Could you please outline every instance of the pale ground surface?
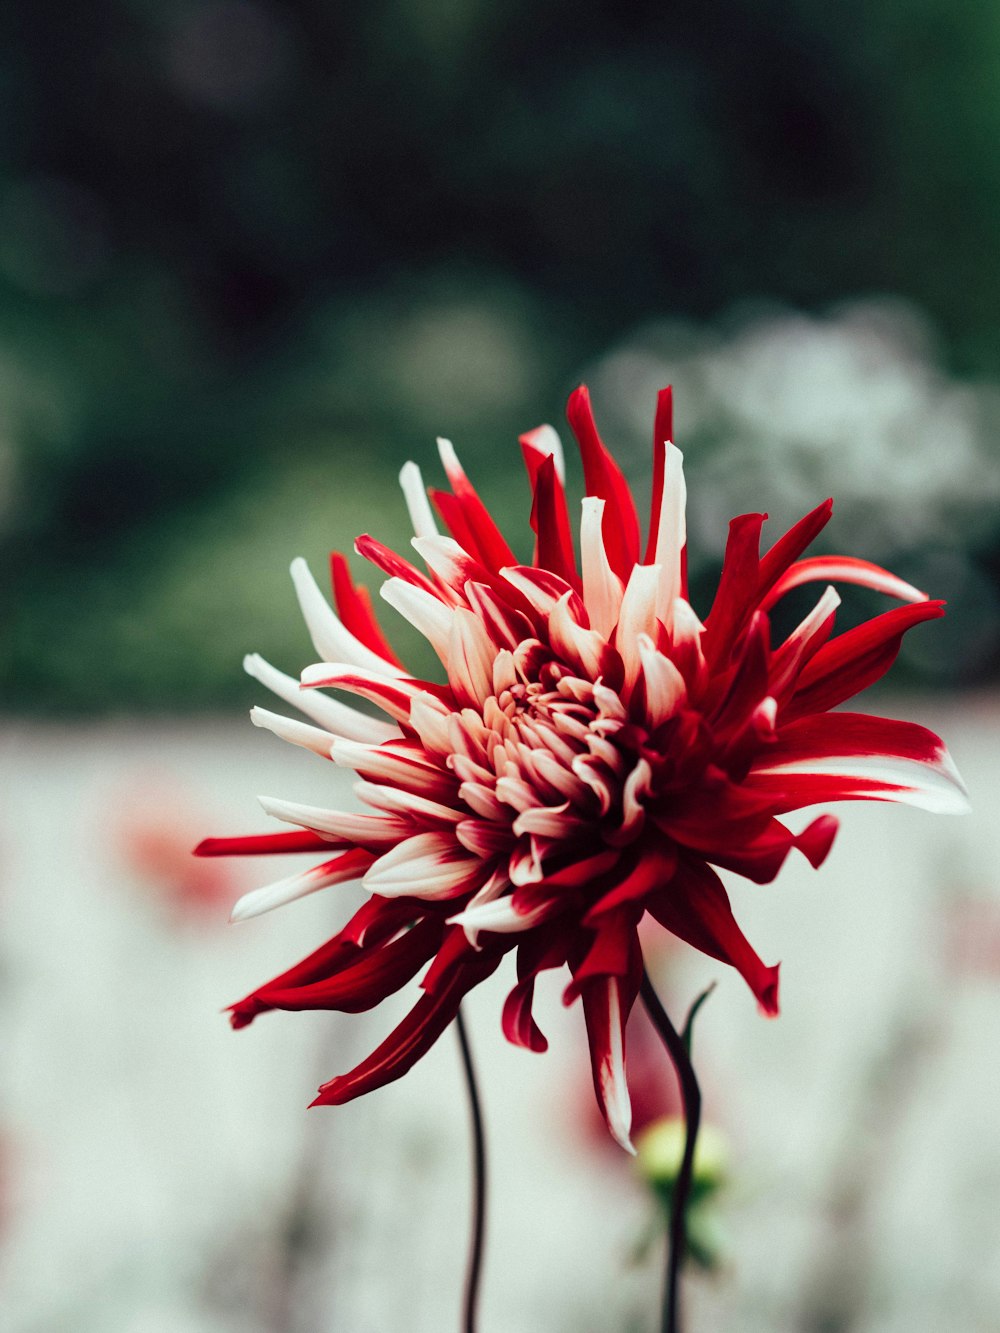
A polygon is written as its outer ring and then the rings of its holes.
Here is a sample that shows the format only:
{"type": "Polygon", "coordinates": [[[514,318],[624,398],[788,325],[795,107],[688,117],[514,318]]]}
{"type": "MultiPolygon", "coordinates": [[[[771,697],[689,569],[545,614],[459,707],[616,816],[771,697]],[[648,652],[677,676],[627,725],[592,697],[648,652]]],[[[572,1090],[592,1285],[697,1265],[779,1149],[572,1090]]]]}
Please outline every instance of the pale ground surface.
{"type": "MultiPolygon", "coordinates": [[[[449,1033],[404,1081],[344,1108],[304,1111],[318,1082],[353,1065],[388,1031],[394,1016],[272,1015],[233,1035],[218,1010],[317,945],[360,899],[360,890],[338,888],[237,928],[224,924],[229,901],[292,863],[234,862],[214,904],[195,911],[172,904],[168,889],[188,874],[184,848],[201,833],[265,831],[256,793],[336,805],[349,783],[329,765],[240,723],[138,721],[50,728],[8,723],[0,732],[5,794],[0,809],[0,1025],[5,1053],[0,1074],[0,1328],[6,1333],[444,1333],[457,1328],[469,1193],[466,1117],[455,1045],[449,1033]],[[136,827],[156,837],[168,830],[155,867],[136,858],[136,827]]],[[[839,808],[844,824],[830,861],[818,875],[799,860],[771,886],[736,885],[733,906],[765,961],[782,959],[783,1017],[764,1022],[738,976],[683,949],[669,964],[671,1005],[679,1011],[711,977],[721,983],[700,1017],[696,1050],[711,1119],[730,1133],[735,1179],[719,1210],[727,1261],[719,1278],[690,1284],[691,1332],[726,1330],[878,1333],[991,1332],[1000,1328],[1000,901],[997,880],[1000,823],[993,818],[1000,728],[998,701],[981,697],[956,706],[918,699],[881,702],[881,712],[916,719],[944,733],[971,790],[976,813],[956,820],[885,805],[839,808]]],[[[587,1138],[590,1093],[580,1012],[561,1010],[557,985],[544,989],[538,1014],[553,1046],[540,1058],[507,1046],[498,1030],[506,971],[473,995],[470,1015],[489,1119],[493,1194],[481,1333],[645,1333],[653,1329],[660,1256],[633,1261],[650,1207],[624,1156],[587,1138]]]]}

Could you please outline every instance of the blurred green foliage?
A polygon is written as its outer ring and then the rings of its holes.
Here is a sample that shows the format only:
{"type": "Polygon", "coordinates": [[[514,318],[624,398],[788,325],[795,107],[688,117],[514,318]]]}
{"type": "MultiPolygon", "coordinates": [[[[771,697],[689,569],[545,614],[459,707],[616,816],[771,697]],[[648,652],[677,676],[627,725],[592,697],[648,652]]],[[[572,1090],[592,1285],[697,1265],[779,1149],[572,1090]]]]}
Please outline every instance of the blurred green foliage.
{"type": "Polygon", "coordinates": [[[387,492],[404,456],[426,457],[433,433],[451,433],[502,513],[523,512],[524,493],[506,487],[514,434],[554,414],[578,369],[639,320],[671,313],[710,319],[738,300],[765,296],[812,308],[854,293],[890,291],[915,300],[943,330],[951,366],[967,373],[1000,373],[1000,268],[993,255],[1000,216],[1000,12],[990,0],[819,3],[799,0],[559,5],[550,0],[375,0],[360,6],[318,0],[98,0],[87,6],[20,0],[0,14],[0,538],[7,570],[0,672],[7,708],[213,707],[243,697],[238,652],[252,645],[299,664],[304,647],[280,566],[300,549],[314,560],[368,526],[404,541],[402,507],[387,492]]]}

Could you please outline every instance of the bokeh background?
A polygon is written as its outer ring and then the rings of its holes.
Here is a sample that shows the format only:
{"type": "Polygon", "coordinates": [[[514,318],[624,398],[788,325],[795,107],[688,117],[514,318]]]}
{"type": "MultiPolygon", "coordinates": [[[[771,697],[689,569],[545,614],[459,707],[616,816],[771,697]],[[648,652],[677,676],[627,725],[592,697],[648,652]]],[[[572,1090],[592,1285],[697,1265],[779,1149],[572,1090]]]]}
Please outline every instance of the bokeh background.
{"type": "MultiPolygon", "coordinates": [[[[327,933],[347,912],[347,895],[227,931],[227,906],[259,871],[192,865],[186,851],[204,833],[264,828],[257,790],[320,802],[332,779],[241,720],[261,694],[238,665],[252,648],[293,673],[311,657],[286,574],[295,554],[315,567],[364,529],[399,547],[409,539],[394,477],[411,456],[434,478],[433,436],[448,435],[519,549],[527,550],[527,487],[513,465],[516,433],[559,414],[580,379],[641,494],[656,388],[673,381],[690,485],[692,585],[704,609],[732,514],[766,508],[775,532],[830,493],[837,501],[827,548],[873,557],[949,603],[948,618],[911,635],[881,707],[948,731],[978,813],[955,825],[886,809],[850,813],[830,867],[737,898],[762,954],[784,958],[785,1017],[762,1025],[730,977],[702,1016],[710,1112],[734,1145],[720,1272],[693,1292],[698,1326],[816,1331],[1000,1327],[1000,1142],[987,1112],[997,1101],[1000,939],[992,826],[1000,656],[1000,23],[993,0],[629,4],[471,0],[176,0],[101,0],[84,7],[22,0],[0,12],[0,670],[5,798],[0,815],[0,1028],[0,1307],[15,1332],[206,1333],[453,1328],[464,1248],[465,1128],[448,1042],[404,1084],[337,1113],[302,1112],[316,1082],[357,1059],[389,1021],[281,1016],[231,1037],[217,1009],[327,933]]],[[[561,1052],[536,1060],[496,1040],[500,987],[475,1008],[501,1164],[486,1296],[490,1330],[648,1329],[658,1260],[640,1252],[652,1205],[626,1167],[590,1143],[579,1033],[552,1008],[561,1052]]],[[[657,963],[677,1007],[706,979],[692,959],[657,963]]],[[[870,613],[878,599],[851,594],[846,617],[870,613]]]]}

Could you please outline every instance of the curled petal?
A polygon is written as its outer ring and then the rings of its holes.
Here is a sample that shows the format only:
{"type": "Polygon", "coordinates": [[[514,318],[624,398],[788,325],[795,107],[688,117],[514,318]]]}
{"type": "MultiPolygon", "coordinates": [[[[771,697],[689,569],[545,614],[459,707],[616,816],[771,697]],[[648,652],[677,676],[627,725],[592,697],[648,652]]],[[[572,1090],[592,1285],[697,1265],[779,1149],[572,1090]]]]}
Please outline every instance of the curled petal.
{"type": "Polygon", "coordinates": [[[765,611],[778,597],[772,590],[774,586],[829,522],[833,508],[833,499],[827,499],[799,521],[779,539],[774,544],[760,560],[757,597],[765,611]]]}
{"type": "Polygon", "coordinates": [[[590,622],[594,630],[609,640],[618,622],[624,588],[623,582],[612,569],[608,559],[603,536],[603,518],[606,501],[597,497],[585,497],[582,503],[581,534],[581,552],[583,596],[590,622]]]}
{"type": "Polygon", "coordinates": [[[764,1013],[771,1017],[778,1013],[778,966],[766,967],[748,942],[734,919],[726,892],[718,876],[702,861],[687,857],[671,884],[647,901],[648,911],[667,929],[697,949],[734,967],[740,972],[755,995],[764,1013]]]}
{"type": "Polygon", "coordinates": [[[634,994],[629,998],[630,987],[619,976],[602,976],[583,985],[582,998],[590,1046],[593,1080],[598,1103],[612,1137],[628,1152],[634,1154],[635,1150],[630,1137],[632,1114],[625,1067],[625,1029],[634,994]]]}
{"type": "Polygon", "coordinates": [[[769,883],[775,878],[793,848],[799,849],[814,868],[819,868],[831,849],[838,827],[838,820],[828,814],[813,820],[801,834],[793,834],[777,820],[771,820],[766,829],[744,844],[735,839],[727,841],[706,855],[714,865],[734,871],[757,883],[769,883]]]}
{"type": "Polygon", "coordinates": [[[762,603],[763,609],[768,609],[790,590],[809,582],[843,582],[862,586],[909,603],[928,601],[927,594],[875,564],[851,557],[831,556],[810,558],[792,565],[774,585],[762,603]]]}
{"type": "Polygon", "coordinates": [[[662,572],[657,597],[657,618],[669,627],[675,601],[684,595],[683,560],[686,543],[686,489],[681,451],[671,444],[665,442],[659,447],[665,458],[662,466],[663,486],[661,506],[655,521],[657,526],[651,555],[647,555],[645,563],[660,565],[662,572]]]}
{"type": "Polygon", "coordinates": [[[706,625],[702,645],[705,656],[710,665],[724,666],[728,661],[739,635],[754,611],[759,578],[759,547],[761,530],[766,514],[746,514],[731,520],[722,572],[716,595],[706,625]]]}
{"type": "Polygon", "coordinates": [[[525,447],[522,437],[522,447],[533,491],[533,503],[529,522],[536,536],[535,564],[553,571],[578,588],[579,584],[564,487],[556,466],[556,459],[552,453],[542,456],[529,447],[525,447]]]}
{"type": "Polygon", "coordinates": [[[356,961],[363,947],[376,947],[392,938],[400,929],[412,924],[414,914],[411,904],[392,902],[373,897],[360,908],[340,932],[298,963],[244,999],[229,1007],[233,1028],[245,1027],[259,1013],[270,1007],[260,1000],[261,989],[285,989],[306,985],[321,978],[331,976],[356,961]]]}
{"type": "Polygon", "coordinates": [[[267,814],[289,823],[356,842],[361,845],[378,846],[393,842],[408,831],[405,822],[397,818],[385,818],[350,812],[336,811],[262,796],[257,799],[267,814]]]}
{"type": "Polygon", "coordinates": [[[354,956],[330,975],[296,985],[270,983],[248,997],[257,1002],[258,1010],[279,1009],[291,1011],[328,1010],[356,1013],[370,1009],[405,985],[433,955],[441,942],[446,925],[440,917],[425,917],[396,938],[380,946],[354,950],[354,956]]]}
{"type": "Polygon", "coordinates": [[[641,634],[651,638],[656,635],[656,610],[662,571],[659,565],[635,565],[632,570],[622,601],[620,615],[615,635],[615,645],[624,665],[626,690],[631,691],[640,676],[642,668],[639,640],[641,634]]]}
{"type": "Polygon", "coordinates": [[[447,664],[448,647],[454,611],[435,594],[398,578],[390,578],[380,587],[380,596],[427,639],[443,663],[447,664]]]}
{"type": "Polygon", "coordinates": [[[427,683],[402,679],[390,680],[378,673],[363,671],[342,663],[316,663],[302,671],[301,685],[304,689],[327,688],[342,689],[368,699],[397,721],[406,722],[409,718],[412,699],[420,692],[428,689],[427,683]]]}

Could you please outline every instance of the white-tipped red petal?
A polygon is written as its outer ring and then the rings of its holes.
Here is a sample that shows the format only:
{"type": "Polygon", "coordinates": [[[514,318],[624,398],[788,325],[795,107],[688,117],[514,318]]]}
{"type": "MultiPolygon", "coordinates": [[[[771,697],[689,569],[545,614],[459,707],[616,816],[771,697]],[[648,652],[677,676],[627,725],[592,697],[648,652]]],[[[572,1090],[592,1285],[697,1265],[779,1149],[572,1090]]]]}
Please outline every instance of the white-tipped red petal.
{"type": "Polygon", "coordinates": [[[617,976],[597,978],[584,989],[584,1002],[590,1038],[595,1087],[610,1133],[624,1150],[634,1155],[635,1149],[631,1140],[632,1108],[625,1072],[624,1029],[621,996],[621,982],[617,976]]]}
{"type": "Polygon", "coordinates": [[[383,675],[335,662],[324,662],[310,665],[301,674],[302,689],[329,688],[342,689],[368,699],[397,721],[406,722],[409,717],[411,702],[420,687],[418,683],[403,679],[390,679],[383,675]]]}
{"type": "Polygon", "coordinates": [[[308,870],[251,891],[240,898],[231,910],[230,921],[234,923],[250,919],[330,886],[360,878],[371,859],[369,854],[352,851],[308,870]]]}
{"type": "Polygon", "coordinates": [[[759,779],[770,779],[770,787],[783,779],[794,793],[798,781],[804,793],[809,791],[807,780],[814,777],[840,779],[841,796],[825,799],[850,799],[854,796],[906,803],[938,813],[965,813],[968,809],[968,793],[945,746],[935,734],[914,724],[858,714],[831,713],[805,719],[782,729],[775,745],[751,768],[750,781],[759,786],[759,779]]]}
{"type": "Polygon", "coordinates": [[[556,474],[561,484],[565,485],[565,459],[560,437],[551,425],[545,424],[519,436],[522,449],[532,450],[541,459],[552,456],[556,474]]]}
{"type": "Polygon", "coordinates": [[[363,884],[372,892],[384,897],[412,896],[434,901],[453,897],[472,888],[482,877],[482,861],[467,852],[450,833],[427,832],[404,838],[371,865],[364,877],[363,884]]]}
{"type": "Polygon", "coordinates": [[[792,565],[774,585],[761,604],[762,609],[767,610],[789,591],[808,582],[842,582],[862,586],[909,603],[914,603],[928,600],[927,594],[881,567],[857,558],[838,556],[824,556],[802,560],[792,565]]]}
{"type": "Polygon", "coordinates": [[[449,919],[450,924],[459,925],[465,930],[471,944],[476,940],[480,932],[486,931],[504,934],[523,932],[558,913],[558,903],[547,901],[525,912],[515,910],[511,897],[498,897],[477,904],[474,899],[466,909],[449,919]]]}
{"type": "Polygon", "coordinates": [[[355,794],[368,805],[389,814],[398,814],[419,822],[426,821],[433,825],[455,825],[466,817],[465,812],[416,794],[412,791],[391,785],[361,781],[355,784],[355,794]]]}

